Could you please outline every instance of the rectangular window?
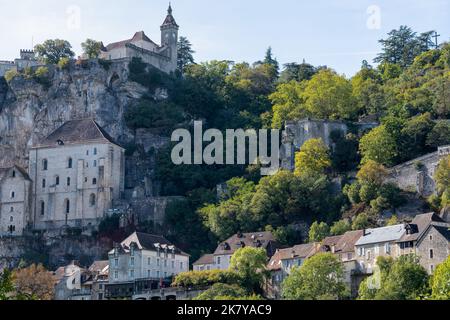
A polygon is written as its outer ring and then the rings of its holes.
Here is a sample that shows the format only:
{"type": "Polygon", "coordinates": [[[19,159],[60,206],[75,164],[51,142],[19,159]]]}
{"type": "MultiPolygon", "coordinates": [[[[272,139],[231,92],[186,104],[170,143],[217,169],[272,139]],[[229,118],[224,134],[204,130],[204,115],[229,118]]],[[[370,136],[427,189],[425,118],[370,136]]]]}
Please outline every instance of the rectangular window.
{"type": "Polygon", "coordinates": [[[173,270],[175,267],[175,261],[172,261],[171,265],[173,266],[171,266],[173,270]]]}
{"type": "Polygon", "coordinates": [[[114,262],[114,266],[117,267],[118,267],[118,265],[119,259],[115,259],[114,262]]]}
{"type": "Polygon", "coordinates": [[[118,271],[115,271],[114,274],[114,278],[117,279],[118,279],[118,271]]]}
{"type": "Polygon", "coordinates": [[[183,270],[183,266],[184,266],[182,261],[181,263],[180,261],[180,270],[183,270]]]}
{"type": "Polygon", "coordinates": [[[434,251],[432,248],[430,251],[430,259],[434,259],[434,251]]]}
{"type": "Polygon", "coordinates": [[[151,265],[151,258],[149,256],[148,261],[148,265],[151,265]]]}
{"type": "Polygon", "coordinates": [[[130,265],[133,266],[135,265],[135,258],[133,257],[131,257],[130,261],[130,265]]]}
{"type": "Polygon", "coordinates": [[[385,246],[385,252],[386,254],[390,254],[391,250],[390,245],[390,243],[386,243],[385,246]]]}
{"type": "Polygon", "coordinates": [[[157,265],[159,268],[160,264],[160,259],[157,259],[157,265]]]}

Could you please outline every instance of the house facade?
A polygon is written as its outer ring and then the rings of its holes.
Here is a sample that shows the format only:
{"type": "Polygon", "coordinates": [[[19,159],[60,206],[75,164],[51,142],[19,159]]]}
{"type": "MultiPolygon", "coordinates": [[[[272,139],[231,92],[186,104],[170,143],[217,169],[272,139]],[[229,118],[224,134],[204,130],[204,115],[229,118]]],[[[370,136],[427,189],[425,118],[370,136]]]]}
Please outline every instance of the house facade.
{"type": "Polygon", "coordinates": [[[220,243],[213,255],[213,264],[212,269],[224,270],[228,270],[230,265],[231,259],[235,252],[240,249],[245,247],[264,248],[269,259],[274,255],[276,251],[280,246],[271,232],[256,232],[254,233],[239,233],[234,235],[225,241],[220,243]]]}
{"type": "Polygon", "coordinates": [[[360,271],[366,274],[372,274],[375,270],[378,257],[388,257],[397,258],[400,254],[399,248],[396,242],[405,234],[406,230],[404,223],[399,225],[384,227],[383,228],[369,229],[364,230],[361,238],[355,243],[356,253],[356,258],[358,262],[360,271]]]}
{"type": "Polygon", "coordinates": [[[196,271],[204,271],[213,270],[214,268],[214,255],[212,254],[207,254],[203,256],[193,264],[193,270],[196,271]]]}
{"type": "Polygon", "coordinates": [[[125,158],[124,149],[120,146],[92,119],[68,121],[42,141],[32,147],[29,153],[29,176],[33,180],[32,197],[32,214],[33,228],[37,230],[49,230],[64,227],[81,227],[96,226],[104,216],[106,211],[112,207],[114,200],[119,200],[124,192],[125,158]]]}
{"type": "Polygon", "coordinates": [[[31,194],[32,182],[28,174],[23,168],[15,165],[7,168],[0,168],[0,236],[21,236],[31,221],[31,194]]]}
{"type": "Polygon", "coordinates": [[[270,276],[265,285],[265,291],[267,296],[271,299],[281,299],[281,287],[283,282],[290,274],[293,268],[300,267],[303,265],[306,260],[316,254],[320,249],[320,243],[311,243],[309,244],[304,244],[295,246],[291,248],[281,249],[277,250],[268,263],[267,268],[270,272],[270,276]]]}
{"type": "Polygon", "coordinates": [[[189,271],[189,255],[183,252],[163,237],[135,232],[109,252],[109,282],[106,288],[106,297],[111,299],[119,297],[125,298],[130,297],[137,292],[159,288],[170,284],[173,277],[180,273],[189,271]]]}

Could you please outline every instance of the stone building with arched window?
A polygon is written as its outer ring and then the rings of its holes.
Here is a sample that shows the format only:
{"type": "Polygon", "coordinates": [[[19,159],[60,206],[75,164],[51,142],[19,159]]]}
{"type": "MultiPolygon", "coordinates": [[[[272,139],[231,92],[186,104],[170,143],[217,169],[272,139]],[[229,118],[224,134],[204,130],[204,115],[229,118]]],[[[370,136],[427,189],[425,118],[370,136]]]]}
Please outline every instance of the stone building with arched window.
{"type": "Polygon", "coordinates": [[[33,230],[47,230],[58,229],[62,227],[79,227],[96,226],[104,216],[107,210],[111,209],[114,201],[120,199],[124,191],[124,165],[125,159],[124,149],[120,146],[92,119],[68,121],[44,139],[32,147],[29,153],[29,174],[33,182],[32,199],[32,214],[33,230]]]}

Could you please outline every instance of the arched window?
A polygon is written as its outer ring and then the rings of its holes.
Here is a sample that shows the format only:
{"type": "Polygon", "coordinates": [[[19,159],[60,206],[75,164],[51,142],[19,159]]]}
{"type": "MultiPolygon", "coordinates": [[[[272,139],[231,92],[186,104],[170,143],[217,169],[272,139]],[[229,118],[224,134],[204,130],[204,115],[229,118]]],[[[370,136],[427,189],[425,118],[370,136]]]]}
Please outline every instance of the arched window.
{"type": "Polygon", "coordinates": [[[89,200],[90,206],[95,206],[96,202],[96,196],[95,194],[91,194],[89,200]]]}
{"type": "Polygon", "coordinates": [[[73,160],[74,159],[70,158],[68,160],[68,167],[70,170],[73,166],[73,160]]]}
{"type": "Polygon", "coordinates": [[[43,171],[47,171],[48,169],[48,161],[47,159],[43,159],[42,162],[43,171]]]}
{"type": "Polygon", "coordinates": [[[14,207],[10,207],[10,212],[14,212],[14,207]]]}
{"type": "Polygon", "coordinates": [[[11,193],[11,198],[14,199],[15,197],[15,193],[13,190],[11,193]]]}
{"type": "Polygon", "coordinates": [[[10,216],[10,222],[13,222],[14,220],[13,216],[10,216]]]}
{"type": "Polygon", "coordinates": [[[46,179],[43,179],[42,182],[42,188],[45,188],[46,186],[46,179]]]}
{"type": "Polygon", "coordinates": [[[70,212],[70,201],[71,200],[67,199],[65,201],[65,208],[66,214],[69,214],[70,212]]]}
{"type": "Polygon", "coordinates": [[[15,178],[16,176],[16,172],[14,169],[12,173],[12,178],[15,178]]]}
{"type": "Polygon", "coordinates": [[[92,183],[93,185],[97,185],[97,179],[95,178],[93,178],[93,182],[92,183]]]}
{"type": "Polygon", "coordinates": [[[55,185],[58,186],[59,186],[60,182],[60,180],[59,176],[56,176],[55,181],[55,185]]]}
{"type": "Polygon", "coordinates": [[[69,176],[67,179],[67,186],[70,186],[71,184],[71,179],[69,176]]]}
{"type": "Polygon", "coordinates": [[[43,201],[41,201],[40,206],[40,212],[41,216],[44,216],[45,214],[45,202],[43,201]]]}

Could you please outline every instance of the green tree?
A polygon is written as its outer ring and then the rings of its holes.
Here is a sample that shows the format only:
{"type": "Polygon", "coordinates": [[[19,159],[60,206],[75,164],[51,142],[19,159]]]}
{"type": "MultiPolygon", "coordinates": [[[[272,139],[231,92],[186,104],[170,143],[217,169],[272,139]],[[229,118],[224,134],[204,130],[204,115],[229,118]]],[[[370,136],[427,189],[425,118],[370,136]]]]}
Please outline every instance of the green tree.
{"type": "Polygon", "coordinates": [[[344,281],[344,271],[343,266],[333,254],[329,253],[320,253],[307,260],[301,268],[294,268],[288,278],[283,282],[282,289],[283,298],[290,300],[335,300],[345,298],[348,293],[344,281]]]}
{"type": "Polygon", "coordinates": [[[332,165],[330,157],[328,148],[323,141],[319,138],[320,139],[311,139],[305,142],[300,151],[296,154],[295,169],[295,174],[299,176],[306,173],[323,174],[332,165]]]}
{"type": "Polygon", "coordinates": [[[432,38],[431,38],[433,31],[423,33],[419,35],[410,28],[406,26],[401,26],[397,31],[395,29],[388,33],[388,38],[379,41],[383,48],[381,53],[375,58],[374,62],[379,63],[390,63],[397,64],[403,68],[406,68],[412,64],[415,58],[422,53],[428,51],[433,45],[432,38]]]}
{"type": "Polygon", "coordinates": [[[230,270],[235,271],[240,276],[242,285],[245,288],[250,292],[261,293],[261,287],[266,276],[267,255],[265,250],[261,248],[245,247],[247,248],[242,248],[235,252],[231,259],[230,266],[230,270]]]}
{"type": "Polygon", "coordinates": [[[395,164],[396,159],[398,155],[397,147],[397,143],[395,139],[388,130],[385,125],[382,125],[372,130],[361,138],[360,143],[360,151],[363,157],[362,162],[365,163],[371,160],[387,166],[395,164]]]}
{"type": "Polygon", "coordinates": [[[434,177],[436,182],[437,188],[437,194],[439,198],[440,196],[441,202],[441,206],[446,207],[450,202],[450,155],[440,160],[437,170],[436,168],[434,177]]]}
{"type": "Polygon", "coordinates": [[[177,62],[178,70],[183,74],[186,66],[194,63],[194,59],[193,54],[196,52],[192,49],[192,45],[190,41],[185,37],[181,36],[179,39],[177,46],[178,46],[178,55],[177,62]]]}
{"type": "Polygon", "coordinates": [[[368,216],[367,213],[361,213],[355,218],[352,224],[352,228],[354,231],[366,229],[371,227],[372,225],[368,216]]]}
{"type": "Polygon", "coordinates": [[[94,39],[87,39],[86,41],[81,44],[82,50],[83,48],[83,52],[89,59],[93,59],[98,58],[101,52],[101,50],[103,46],[102,42],[93,40],[94,39]]]}
{"type": "Polygon", "coordinates": [[[381,274],[378,288],[373,288],[371,294],[368,296],[363,294],[368,292],[366,289],[361,290],[362,294],[359,299],[388,300],[415,300],[428,294],[429,290],[428,281],[429,283],[429,278],[427,272],[419,263],[419,258],[413,255],[406,255],[400,257],[392,263],[386,263],[385,265],[383,260],[379,260],[377,264],[380,269],[381,274]]]}
{"type": "Polygon", "coordinates": [[[342,220],[335,222],[330,229],[330,234],[334,236],[337,236],[345,234],[347,232],[352,230],[351,224],[350,224],[348,220],[342,220]]]}
{"type": "Polygon", "coordinates": [[[320,242],[330,235],[330,227],[324,222],[321,223],[315,222],[311,225],[309,233],[309,242],[320,242]]]}
{"type": "Polygon", "coordinates": [[[279,62],[273,56],[272,48],[270,47],[269,47],[266,52],[265,57],[263,61],[263,63],[269,65],[273,67],[274,72],[273,76],[273,80],[274,80],[278,77],[279,71],[279,62]]]}
{"type": "Polygon", "coordinates": [[[450,124],[449,122],[445,120],[440,120],[442,121],[438,121],[427,137],[427,145],[433,148],[436,148],[442,146],[449,145],[450,143],[450,124]]]}
{"type": "Polygon", "coordinates": [[[450,256],[444,262],[437,267],[431,279],[430,284],[431,284],[432,294],[431,298],[435,300],[450,300],[450,256]]]}
{"type": "Polygon", "coordinates": [[[358,113],[358,108],[353,96],[351,83],[344,77],[329,69],[323,69],[313,76],[311,80],[307,82],[302,96],[305,101],[304,107],[311,116],[320,118],[321,119],[344,119],[348,120],[355,119],[358,113]]]}
{"type": "Polygon", "coordinates": [[[65,40],[56,39],[54,40],[46,40],[43,44],[39,44],[35,46],[35,51],[40,59],[44,61],[45,63],[50,64],[57,64],[61,58],[73,58],[76,54],[72,51],[72,47],[69,42],[65,40]]]}
{"type": "Polygon", "coordinates": [[[4,272],[0,272],[0,301],[3,300],[11,300],[14,292],[14,287],[12,279],[12,275],[10,271],[6,269],[2,271],[4,272]]]}

